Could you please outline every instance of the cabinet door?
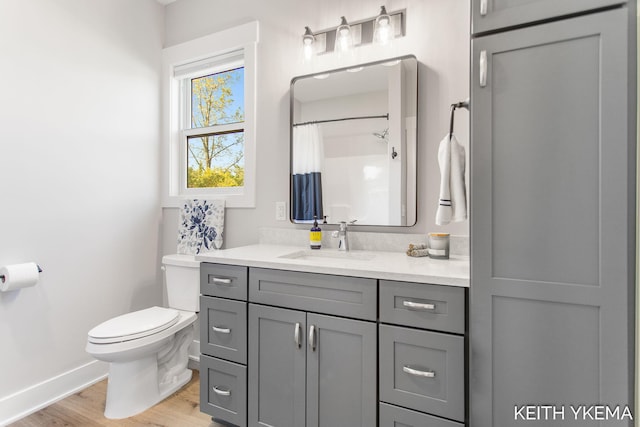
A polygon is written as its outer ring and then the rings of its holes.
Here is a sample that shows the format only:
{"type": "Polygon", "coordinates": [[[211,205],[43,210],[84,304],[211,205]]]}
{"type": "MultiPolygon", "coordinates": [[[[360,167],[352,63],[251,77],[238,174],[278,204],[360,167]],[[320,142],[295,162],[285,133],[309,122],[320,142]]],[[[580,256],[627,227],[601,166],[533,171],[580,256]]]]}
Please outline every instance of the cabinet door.
{"type": "MultiPolygon", "coordinates": [[[[633,334],[634,224],[634,187],[635,137],[629,129],[629,119],[635,117],[635,96],[628,92],[627,9],[616,10],[474,39],[472,43],[472,187],[471,222],[472,247],[470,301],[470,419],[473,426],[514,426],[514,407],[532,404],[578,405],[586,402],[619,405],[631,404],[633,381],[633,334]],[[486,55],[486,85],[480,85],[479,60],[483,51],[486,55]]],[[[563,426],[591,426],[600,422],[564,420],[563,426]]]]}
{"type": "Polygon", "coordinates": [[[298,427],[304,426],[305,420],[305,316],[304,312],[257,305],[249,304],[249,426],[255,427],[260,426],[298,427]]]}
{"type": "Polygon", "coordinates": [[[472,0],[472,33],[476,34],[503,28],[539,21],[600,8],[613,5],[626,3],[626,0],[472,0]]]}
{"type": "Polygon", "coordinates": [[[376,425],[376,409],[377,405],[376,380],[376,323],[366,322],[320,315],[307,314],[307,420],[306,427],[332,427],[341,426],[358,427],[370,427],[376,425]]]}

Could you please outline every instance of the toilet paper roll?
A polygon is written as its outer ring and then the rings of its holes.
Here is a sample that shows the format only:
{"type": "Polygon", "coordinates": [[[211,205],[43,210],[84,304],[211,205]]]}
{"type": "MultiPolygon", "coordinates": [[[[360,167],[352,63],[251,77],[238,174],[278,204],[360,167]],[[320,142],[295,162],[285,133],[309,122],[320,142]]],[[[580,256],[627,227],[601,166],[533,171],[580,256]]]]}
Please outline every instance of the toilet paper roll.
{"type": "Polygon", "coordinates": [[[28,262],[30,263],[17,264],[0,267],[0,291],[9,291],[26,287],[34,286],[38,282],[39,276],[39,268],[37,264],[33,262],[28,262]]]}

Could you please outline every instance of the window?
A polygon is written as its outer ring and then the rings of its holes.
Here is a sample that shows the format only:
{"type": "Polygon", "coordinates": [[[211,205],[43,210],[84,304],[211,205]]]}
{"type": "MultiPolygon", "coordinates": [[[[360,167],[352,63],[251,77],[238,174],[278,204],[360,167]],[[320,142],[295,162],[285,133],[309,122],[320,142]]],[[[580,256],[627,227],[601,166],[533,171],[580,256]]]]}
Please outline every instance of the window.
{"type": "MultiPolygon", "coordinates": [[[[181,172],[182,178],[186,179],[186,188],[211,188],[244,187],[244,62],[241,52],[217,58],[212,67],[209,60],[205,61],[209,66],[192,77],[184,77],[181,82],[182,99],[181,120],[183,126],[181,138],[186,152],[186,168],[181,172]]],[[[182,70],[178,68],[174,74],[179,75],[182,70]]]]}
{"type": "Polygon", "coordinates": [[[255,139],[254,135],[255,109],[255,48],[257,40],[257,23],[255,22],[164,50],[164,58],[168,91],[165,97],[167,128],[164,175],[166,191],[163,202],[164,206],[178,206],[183,198],[225,198],[228,207],[253,207],[255,203],[255,139]]]}

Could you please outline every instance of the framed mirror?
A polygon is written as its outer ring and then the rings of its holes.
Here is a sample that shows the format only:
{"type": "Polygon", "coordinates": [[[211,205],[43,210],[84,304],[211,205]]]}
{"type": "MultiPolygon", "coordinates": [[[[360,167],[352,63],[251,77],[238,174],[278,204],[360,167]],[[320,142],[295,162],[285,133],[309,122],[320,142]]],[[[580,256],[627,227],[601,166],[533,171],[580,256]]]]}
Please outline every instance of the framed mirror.
{"type": "Polygon", "coordinates": [[[295,223],[310,223],[316,216],[319,222],[334,224],[344,221],[362,225],[393,226],[411,226],[416,224],[417,112],[417,61],[414,55],[293,78],[290,91],[291,125],[290,129],[291,171],[290,193],[291,221],[295,223]]]}

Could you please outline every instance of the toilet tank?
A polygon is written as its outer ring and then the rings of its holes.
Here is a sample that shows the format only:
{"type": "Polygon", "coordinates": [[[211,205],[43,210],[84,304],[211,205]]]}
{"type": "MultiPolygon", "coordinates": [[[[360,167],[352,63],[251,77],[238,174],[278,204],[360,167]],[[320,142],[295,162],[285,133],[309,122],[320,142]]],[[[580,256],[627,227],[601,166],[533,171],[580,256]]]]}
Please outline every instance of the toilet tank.
{"type": "Polygon", "coordinates": [[[196,261],[193,255],[174,254],[163,256],[162,261],[165,272],[165,280],[167,292],[168,306],[176,309],[194,312],[199,312],[200,276],[200,261],[196,261]]]}

